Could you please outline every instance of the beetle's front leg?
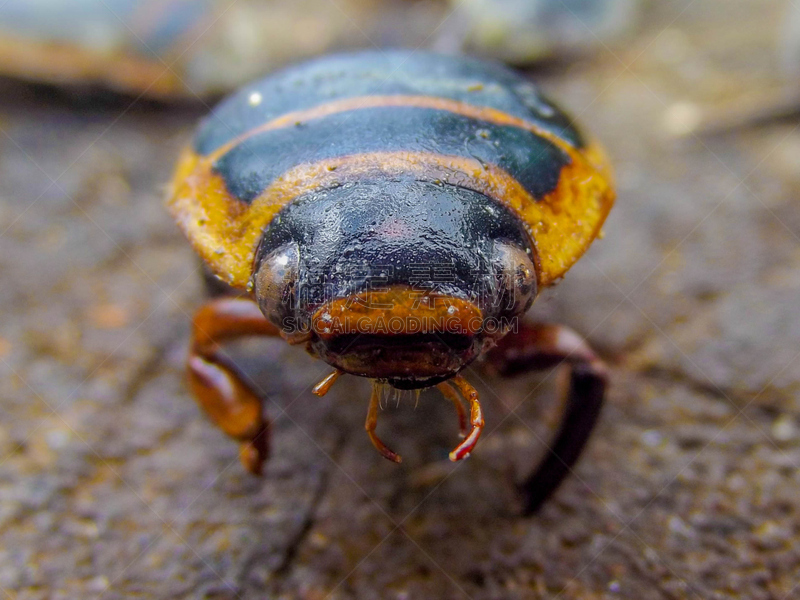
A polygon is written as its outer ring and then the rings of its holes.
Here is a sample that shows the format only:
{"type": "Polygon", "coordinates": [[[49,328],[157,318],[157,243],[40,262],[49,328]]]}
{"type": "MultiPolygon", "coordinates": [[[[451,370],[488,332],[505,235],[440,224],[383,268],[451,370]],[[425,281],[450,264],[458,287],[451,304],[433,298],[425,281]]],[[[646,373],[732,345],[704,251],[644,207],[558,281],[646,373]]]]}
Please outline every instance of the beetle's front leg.
{"type": "Polygon", "coordinates": [[[268,456],[269,446],[269,423],[263,414],[261,399],[235,364],[220,353],[222,343],[248,335],[279,336],[278,329],[266,320],[255,303],[249,299],[221,297],[208,302],[196,312],[193,321],[191,346],[188,361],[188,373],[190,386],[195,398],[215,424],[227,434],[240,441],[240,460],[247,470],[254,474],[261,474],[263,465],[268,456]]]}
{"type": "Polygon", "coordinates": [[[562,391],[566,397],[564,411],[560,427],[546,457],[520,487],[525,500],[525,514],[532,514],[552,494],[567,475],[580,455],[598,419],[604,399],[607,380],[606,367],[588,345],[586,341],[569,328],[551,324],[531,324],[521,323],[519,330],[506,336],[488,355],[489,366],[501,375],[512,376],[525,372],[549,368],[564,364],[570,367],[568,386],[562,391]]]}

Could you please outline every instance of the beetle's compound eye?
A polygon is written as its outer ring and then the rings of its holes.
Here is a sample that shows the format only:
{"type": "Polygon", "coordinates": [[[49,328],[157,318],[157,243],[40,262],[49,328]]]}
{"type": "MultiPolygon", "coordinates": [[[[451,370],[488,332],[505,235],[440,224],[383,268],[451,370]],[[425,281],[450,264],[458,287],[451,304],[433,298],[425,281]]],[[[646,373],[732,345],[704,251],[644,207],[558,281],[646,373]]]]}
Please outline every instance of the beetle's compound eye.
{"type": "Polygon", "coordinates": [[[260,309],[267,319],[278,327],[284,327],[286,318],[293,317],[295,312],[296,290],[299,268],[299,250],[296,243],[288,243],[278,248],[266,256],[261,262],[255,280],[255,291],[260,309]]]}
{"type": "Polygon", "coordinates": [[[498,282],[499,293],[496,300],[498,304],[497,308],[500,315],[518,315],[524,313],[531,305],[537,294],[537,280],[535,267],[529,255],[524,249],[512,244],[497,242],[495,246],[495,266],[498,282]]]}

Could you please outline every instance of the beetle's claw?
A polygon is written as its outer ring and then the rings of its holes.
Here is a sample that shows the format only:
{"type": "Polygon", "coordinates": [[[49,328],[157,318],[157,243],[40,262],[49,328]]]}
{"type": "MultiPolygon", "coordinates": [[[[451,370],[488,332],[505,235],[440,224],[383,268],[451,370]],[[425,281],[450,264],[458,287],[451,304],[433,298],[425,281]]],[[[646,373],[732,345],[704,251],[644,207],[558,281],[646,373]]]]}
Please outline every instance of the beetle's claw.
{"type": "Polygon", "coordinates": [[[475,446],[482,432],[484,425],[484,421],[478,395],[477,390],[462,377],[459,375],[452,380],[458,389],[460,393],[470,404],[470,422],[471,428],[469,432],[459,445],[449,454],[450,460],[454,462],[461,460],[468,457],[475,446]]]}
{"type": "Polygon", "coordinates": [[[368,430],[368,434],[372,443],[382,456],[387,459],[398,464],[402,462],[402,457],[398,454],[386,446],[378,437],[374,432],[368,430]]]}
{"type": "Polygon", "coordinates": [[[376,427],[380,396],[380,388],[378,383],[374,381],[367,417],[365,424],[365,428],[372,443],[381,455],[392,462],[398,463],[402,463],[402,457],[384,444],[380,439],[375,432],[376,427]]]}

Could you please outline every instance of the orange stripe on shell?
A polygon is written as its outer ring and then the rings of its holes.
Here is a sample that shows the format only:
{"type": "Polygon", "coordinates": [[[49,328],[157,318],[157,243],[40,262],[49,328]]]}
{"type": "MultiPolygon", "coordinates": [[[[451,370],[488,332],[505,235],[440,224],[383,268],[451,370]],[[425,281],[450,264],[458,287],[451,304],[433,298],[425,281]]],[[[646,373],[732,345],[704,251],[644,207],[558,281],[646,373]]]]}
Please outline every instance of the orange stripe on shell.
{"type": "Polygon", "coordinates": [[[255,253],[263,232],[281,208],[300,196],[312,191],[368,177],[392,177],[411,175],[421,180],[439,182],[471,189],[493,198],[519,215],[530,231],[538,256],[537,276],[540,288],[550,285],[560,278],[585,251],[597,235],[614,201],[610,172],[601,149],[591,145],[583,155],[572,149],[577,159],[563,168],[556,189],[539,200],[532,197],[519,182],[502,169],[467,158],[426,153],[392,152],[352,155],[294,167],[277,179],[248,205],[230,196],[222,177],[213,171],[210,157],[200,157],[188,149],[182,156],[173,179],[167,205],[178,224],[203,259],[217,275],[234,287],[246,288],[251,277],[255,253]]]}
{"type": "Polygon", "coordinates": [[[371,108],[394,107],[404,107],[423,108],[446,111],[466,117],[501,126],[512,126],[527,130],[550,142],[568,154],[574,160],[579,152],[575,147],[554,133],[536,124],[493,108],[478,106],[446,98],[428,96],[391,95],[387,96],[363,96],[337,100],[307,109],[284,114],[248,131],[223,145],[209,154],[207,159],[215,161],[246,140],[261,133],[297,125],[304,122],[344,112],[371,108]]]}

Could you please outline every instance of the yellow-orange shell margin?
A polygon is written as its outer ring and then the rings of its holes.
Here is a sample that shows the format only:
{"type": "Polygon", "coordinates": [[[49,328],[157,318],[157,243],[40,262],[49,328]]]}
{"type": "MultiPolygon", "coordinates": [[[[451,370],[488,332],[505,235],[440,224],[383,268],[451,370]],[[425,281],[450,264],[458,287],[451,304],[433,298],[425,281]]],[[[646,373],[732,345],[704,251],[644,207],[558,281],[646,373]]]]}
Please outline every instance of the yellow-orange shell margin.
{"type": "Polygon", "coordinates": [[[291,201],[308,192],[368,177],[392,177],[409,173],[420,179],[468,188],[493,198],[519,215],[532,237],[537,255],[537,276],[540,289],[553,284],[580,258],[598,235],[615,199],[611,169],[603,151],[595,142],[579,150],[549,133],[548,137],[569,154],[571,163],[563,167],[555,190],[536,201],[517,180],[500,168],[464,157],[410,152],[381,152],[348,156],[295,166],[277,179],[249,204],[232,197],[222,177],[212,169],[214,156],[204,157],[187,148],[181,156],[169,189],[167,203],[169,210],[198,253],[216,275],[233,287],[246,288],[251,278],[255,253],[263,233],[277,213],[291,201]]]}

